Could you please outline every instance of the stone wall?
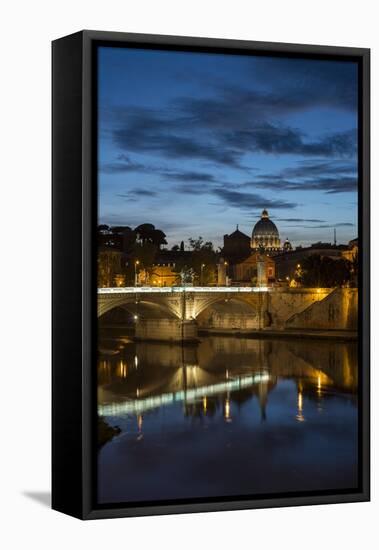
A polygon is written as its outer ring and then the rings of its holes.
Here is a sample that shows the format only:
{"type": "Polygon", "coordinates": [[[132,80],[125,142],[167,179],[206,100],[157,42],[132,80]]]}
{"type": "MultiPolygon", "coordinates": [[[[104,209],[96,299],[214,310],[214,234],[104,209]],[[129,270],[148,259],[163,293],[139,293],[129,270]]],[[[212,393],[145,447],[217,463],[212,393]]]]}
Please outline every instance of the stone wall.
{"type": "Polygon", "coordinates": [[[135,335],[136,339],[145,340],[168,341],[179,341],[183,340],[188,341],[195,341],[197,338],[197,323],[194,321],[182,321],[178,319],[163,319],[139,319],[136,324],[135,335]]]}
{"type": "Polygon", "coordinates": [[[302,288],[296,289],[289,289],[276,289],[266,294],[266,310],[267,318],[265,325],[274,328],[283,328],[289,318],[303,311],[313,304],[322,300],[328,296],[332,291],[332,289],[306,289],[302,288]]]}
{"type": "Polygon", "coordinates": [[[340,330],[357,330],[358,312],[358,289],[336,289],[321,301],[312,304],[302,311],[293,315],[286,321],[285,326],[292,329],[302,329],[306,328],[311,329],[340,330]]]}
{"type": "Polygon", "coordinates": [[[259,319],[258,315],[251,315],[244,313],[229,313],[225,314],[217,313],[213,313],[208,317],[199,323],[199,327],[204,327],[218,329],[238,329],[242,330],[253,329],[259,329],[259,319]]]}

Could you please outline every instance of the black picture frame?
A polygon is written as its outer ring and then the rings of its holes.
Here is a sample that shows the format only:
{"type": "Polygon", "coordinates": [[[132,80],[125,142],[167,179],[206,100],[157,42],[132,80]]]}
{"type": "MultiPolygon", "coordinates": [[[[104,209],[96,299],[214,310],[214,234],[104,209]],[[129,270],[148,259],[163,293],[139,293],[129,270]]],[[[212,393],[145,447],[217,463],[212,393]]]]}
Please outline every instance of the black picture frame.
{"type": "Polygon", "coordinates": [[[370,49],[275,43],[93,31],[86,30],[54,41],[52,45],[52,116],[53,243],[52,384],[52,508],[81,519],[86,519],[290,506],[366,501],[370,499],[370,199],[370,49]],[[358,62],[359,70],[359,327],[359,408],[360,488],[354,492],[272,495],[265,498],[216,499],[151,503],[143,503],[137,506],[114,506],[100,507],[95,504],[94,474],[95,470],[94,454],[96,401],[95,396],[96,379],[92,366],[96,356],[96,240],[97,208],[96,177],[96,47],[100,44],[125,45],[172,50],[214,52],[244,55],[254,53],[291,57],[352,59],[358,62]]]}

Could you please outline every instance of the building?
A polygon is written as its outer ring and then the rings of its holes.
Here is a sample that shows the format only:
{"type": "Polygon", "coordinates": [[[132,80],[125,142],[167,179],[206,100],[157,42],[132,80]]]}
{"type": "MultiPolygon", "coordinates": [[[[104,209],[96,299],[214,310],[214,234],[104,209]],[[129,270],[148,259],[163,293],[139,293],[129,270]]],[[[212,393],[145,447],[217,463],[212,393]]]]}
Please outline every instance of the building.
{"type": "Polygon", "coordinates": [[[125,282],[125,277],[124,254],[117,250],[105,247],[99,250],[98,257],[98,287],[102,288],[105,287],[124,286],[125,282]]]}
{"type": "Polygon", "coordinates": [[[262,255],[257,252],[253,252],[250,256],[241,262],[231,266],[233,282],[239,284],[247,283],[259,286],[260,284],[269,285],[273,284],[275,281],[275,260],[269,256],[264,254],[262,255]]]}
{"type": "Polygon", "coordinates": [[[235,231],[229,235],[224,235],[224,244],[223,248],[222,253],[223,258],[229,263],[235,263],[241,260],[246,258],[250,255],[251,251],[251,240],[249,236],[240,231],[237,224],[237,227],[235,231]]]}
{"type": "MultiPolygon", "coordinates": [[[[270,257],[281,251],[281,246],[279,232],[276,226],[270,219],[266,209],[262,211],[261,217],[253,228],[251,238],[239,230],[238,225],[235,231],[229,235],[224,235],[224,246],[221,254],[227,263],[227,277],[235,284],[251,284],[255,285],[262,284],[273,284],[275,281],[275,261],[270,257]]],[[[285,245],[288,250],[293,249],[287,238],[285,245]]]]}
{"type": "Polygon", "coordinates": [[[279,280],[292,280],[301,270],[303,261],[310,256],[316,255],[322,257],[328,257],[332,259],[339,259],[345,257],[345,254],[349,251],[349,247],[346,245],[336,245],[328,243],[317,242],[308,247],[298,247],[294,250],[284,250],[273,257],[276,267],[276,275],[279,280]]]}
{"type": "Polygon", "coordinates": [[[288,239],[287,237],[285,241],[283,244],[283,251],[285,252],[289,252],[293,250],[293,249],[292,245],[288,239]]]}
{"type": "Polygon", "coordinates": [[[261,213],[261,218],[255,225],[252,232],[251,243],[251,249],[255,251],[260,250],[270,254],[275,254],[281,250],[281,246],[279,232],[275,224],[269,218],[268,212],[265,208],[261,213]]]}
{"type": "Polygon", "coordinates": [[[358,240],[357,238],[350,241],[349,241],[347,250],[345,250],[342,254],[343,257],[348,260],[352,262],[357,262],[358,258],[358,240]]]}
{"type": "Polygon", "coordinates": [[[178,274],[175,270],[175,263],[155,263],[152,268],[152,272],[149,279],[151,285],[154,286],[163,286],[161,287],[172,286],[178,284],[178,274]]]}
{"type": "Polygon", "coordinates": [[[149,282],[152,286],[174,286],[180,284],[179,266],[183,265],[187,262],[190,266],[192,252],[183,250],[161,250],[157,255],[150,271],[149,282]]]}

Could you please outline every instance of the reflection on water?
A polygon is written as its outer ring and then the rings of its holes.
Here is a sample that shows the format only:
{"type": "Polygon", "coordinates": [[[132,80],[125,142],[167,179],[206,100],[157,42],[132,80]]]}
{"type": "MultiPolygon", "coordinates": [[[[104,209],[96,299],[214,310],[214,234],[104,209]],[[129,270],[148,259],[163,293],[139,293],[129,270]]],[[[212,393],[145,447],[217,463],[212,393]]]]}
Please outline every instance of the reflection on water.
{"type": "Polygon", "coordinates": [[[115,329],[102,329],[98,367],[98,415],[111,427],[120,427],[120,432],[106,441],[99,449],[98,466],[98,497],[100,503],[205,497],[254,495],[279,492],[351,489],[357,486],[357,344],[331,341],[250,339],[229,337],[204,337],[196,347],[153,343],[133,343],[115,329]]]}

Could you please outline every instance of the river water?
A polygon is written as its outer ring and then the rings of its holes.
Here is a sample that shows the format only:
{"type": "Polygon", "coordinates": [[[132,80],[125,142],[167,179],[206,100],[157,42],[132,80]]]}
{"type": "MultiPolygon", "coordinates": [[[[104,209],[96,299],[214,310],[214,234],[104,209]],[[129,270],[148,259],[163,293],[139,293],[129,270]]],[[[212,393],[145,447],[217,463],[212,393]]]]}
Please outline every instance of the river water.
{"type": "Polygon", "coordinates": [[[133,343],[117,329],[101,329],[98,368],[98,412],[102,431],[98,454],[98,500],[100,504],[178,499],[255,496],[282,493],[354,489],[358,484],[357,385],[357,348],[355,343],[329,340],[257,339],[215,336],[202,338],[197,346],[184,346],[145,342],[133,343]]]}

